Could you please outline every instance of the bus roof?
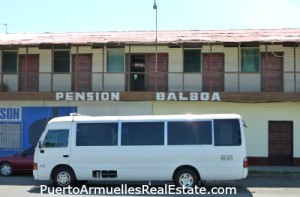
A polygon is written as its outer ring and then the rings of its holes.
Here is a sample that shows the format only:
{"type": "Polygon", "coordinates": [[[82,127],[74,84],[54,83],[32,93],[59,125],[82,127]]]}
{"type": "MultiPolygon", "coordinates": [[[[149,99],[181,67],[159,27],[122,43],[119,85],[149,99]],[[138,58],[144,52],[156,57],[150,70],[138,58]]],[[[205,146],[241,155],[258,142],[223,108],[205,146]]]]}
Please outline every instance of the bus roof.
{"type": "Polygon", "coordinates": [[[176,115],[140,115],[118,116],[91,116],[75,114],[70,114],[70,116],[66,116],[54,118],[49,121],[49,123],[58,122],[73,122],[71,121],[80,122],[87,122],[108,121],[143,121],[172,120],[183,120],[204,119],[241,119],[241,116],[237,114],[212,114],[198,115],[194,114],[176,115]]]}

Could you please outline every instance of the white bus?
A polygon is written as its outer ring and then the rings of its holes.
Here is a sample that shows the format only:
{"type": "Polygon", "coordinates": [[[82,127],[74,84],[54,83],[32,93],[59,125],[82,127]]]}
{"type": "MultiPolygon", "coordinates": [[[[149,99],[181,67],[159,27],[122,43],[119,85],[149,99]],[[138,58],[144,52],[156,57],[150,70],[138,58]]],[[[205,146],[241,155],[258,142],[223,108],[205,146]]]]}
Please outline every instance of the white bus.
{"type": "Polygon", "coordinates": [[[34,179],[39,180],[52,180],[55,185],[62,187],[73,185],[80,181],[133,181],[174,181],[177,186],[188,187],[193,187],[201,181],[222,180],[233,180],[246,178],[248,174],[245,139],[241,116],[232,114],[217,114],[212,115],[162,115],[140,116],[108,116],[96,117],[76,115],[55,118],[48,122],[35,151],[34,160],[34,179]]]}

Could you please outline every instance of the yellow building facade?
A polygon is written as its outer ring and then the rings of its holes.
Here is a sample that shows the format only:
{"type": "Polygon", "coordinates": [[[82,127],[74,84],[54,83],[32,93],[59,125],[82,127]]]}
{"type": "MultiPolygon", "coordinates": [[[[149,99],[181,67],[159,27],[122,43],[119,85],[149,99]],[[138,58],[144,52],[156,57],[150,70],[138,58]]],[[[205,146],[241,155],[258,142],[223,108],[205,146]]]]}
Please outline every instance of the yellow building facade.
{"type": "Polygon", "coordinates": [[[32,34],[1,34],[0,47],[0,156],[14,153],[36,143],[47,121],[53,117],[67,115],[74,112],[87,115],[138,115],[161,114],[193,114],[234,113],[242,115],[247,126],[245,129],[249,162],[253,165],[279,165],[300,166],[300,48],[299,44],[300,29],[277,29],[273,30],[234,30],[212,31],[159,31],[157,45],[155,41],[155,31],[129,32],[62,33],[32,34]]]}

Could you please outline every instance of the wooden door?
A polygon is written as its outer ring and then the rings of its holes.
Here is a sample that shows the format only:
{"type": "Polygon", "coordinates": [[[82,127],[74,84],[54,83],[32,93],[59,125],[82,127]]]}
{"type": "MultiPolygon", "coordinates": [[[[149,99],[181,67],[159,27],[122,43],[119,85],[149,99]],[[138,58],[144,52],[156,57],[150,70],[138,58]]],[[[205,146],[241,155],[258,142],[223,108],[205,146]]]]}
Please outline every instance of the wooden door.
{"type": "Polygon", "coordinates": [[[269,165],[273,165],[288,166],[293,164],[293,122],[291,121],[269,121],[269,165]]]}
{"type": "Polygon", "coordinates": [[[167,75],[168,69],[168,54],[161,53],[157,55],[157,73],[156,70],[156,58],[155,54],[149,54],[147,57],[147,74],[146,83],[147,91],[164,91],[162,92],[168,91],[168,73],[167,75]]]}
{"type": "Polygon", "coordinates": [[[262,53],[262,91],[271,92],[281,92],[283,89],[283,75],[282,71],[283,67],[283,54],[284,53],[280,52],[271,53],[273,52],[269,52],[265,53],[262,53]]]}
{"type": "Polygon", "coordinates": [[[19,83],[20,91],[38,91],[39,87],[39,55],[35,54],[30,54],[26,55],[20,55],[19,57],[20,73],[19,77],[20,77],[19,83]]]}
{"type": "Polygon", "coordinates": [[[75,91],[91,91],[92,87],[92,79],[91,81],[92,75],[92,55],[90,54],[80,54],[76,55],[73,55],[73,88],[71,88],[75,91]]]}
{"type": "Polygon", "coordinates": [[[203,91],[211,92],[214,91],[224,91],[224,54],[220,53],[210,53],[206,54],[203,54],[203,91]]]}

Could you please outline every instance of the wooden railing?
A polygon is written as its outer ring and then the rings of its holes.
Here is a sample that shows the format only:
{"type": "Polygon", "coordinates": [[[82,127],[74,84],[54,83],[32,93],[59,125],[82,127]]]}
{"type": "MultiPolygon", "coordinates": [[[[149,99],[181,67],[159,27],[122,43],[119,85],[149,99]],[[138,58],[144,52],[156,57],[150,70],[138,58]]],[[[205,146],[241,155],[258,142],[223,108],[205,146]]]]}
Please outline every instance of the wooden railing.
{"type": "Polygon", "coordinates": [[[107,91],[130,92],[166,92],[170,91],[177,92],[214,92],[214,91],[230,93],[237,92],[271,92],[300,93],[300,72],[282,72],[279,77],[270,77],[266,74],[263,79],[261,73],[250,73],[228,72],[223,73],[223,79],[217,81],[212,74],[208,87],[204,87],[203,77],[203,73],[163,72],[152,73],[142,72],[132,72],[112,73],[102,72],[68,73],[58,73],[46,72],[32,73],[28,72],[24,73],[0,73],[0,92],[46,92],[69,91],[107,91]]]}

